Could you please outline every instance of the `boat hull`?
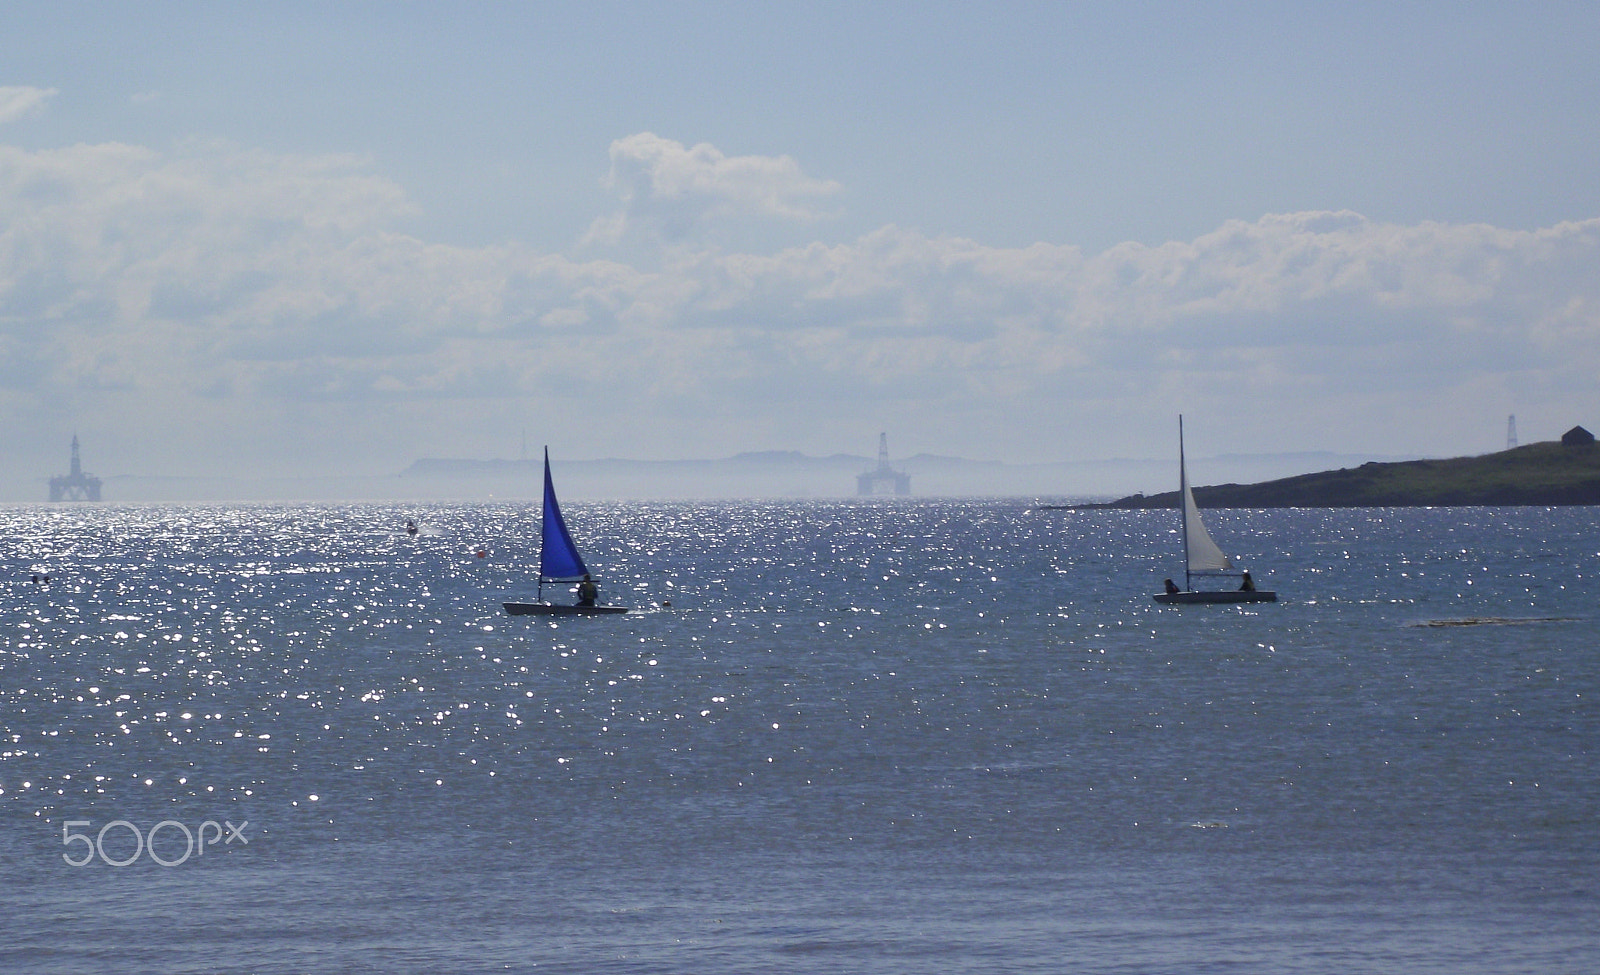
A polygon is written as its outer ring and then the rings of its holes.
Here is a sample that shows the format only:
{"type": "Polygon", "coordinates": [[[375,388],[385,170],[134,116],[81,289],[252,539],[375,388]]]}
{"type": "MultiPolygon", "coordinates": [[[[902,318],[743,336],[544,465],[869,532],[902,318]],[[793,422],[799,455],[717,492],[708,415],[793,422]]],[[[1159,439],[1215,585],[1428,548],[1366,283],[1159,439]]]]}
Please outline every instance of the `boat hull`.
{"type": "Polygon", "coordinates": [[[1170,605],[1205,604],[1219,604],[1273,602],[1278,601],[1275,591],[1259,590],[1222,590],[1220,591],[1182,591],[1175,593],[1157,593],[1152,598],[1159,603],[1170,605]]]}
{"type": "Polygon", "coordinates": [[[509,615],[570,616],[585,616],[619,614],[628,612],[629,607],[596,605],[592,606],[560,605],[540,602],[530,603],[518,603],[509,602],[502,604],[509,615]]]}

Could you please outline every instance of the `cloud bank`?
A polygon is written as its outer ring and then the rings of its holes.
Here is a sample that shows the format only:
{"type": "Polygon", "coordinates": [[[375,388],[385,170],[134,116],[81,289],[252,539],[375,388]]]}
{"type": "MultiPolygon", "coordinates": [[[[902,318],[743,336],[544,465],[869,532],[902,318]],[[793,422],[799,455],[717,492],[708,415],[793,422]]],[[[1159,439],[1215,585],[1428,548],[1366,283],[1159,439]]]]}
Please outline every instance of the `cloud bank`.
{"type": "Polygon", "coordinates": [[[618,140],[610,146],[611,167],[605,183],[621,197],[622,208],[614,215],[596,220],[587,237],[594,242],[613,242],[633,234],[674,242],[714,230],[719,225],[750,218],[805,222],[821,219],[825,214],[816,206],[842,190],[838,183],[806,177],[797,162],[790,157],[728,156],[705,142],[692,147],[646,132],[618,140]]]}
{"type": "Polygon", "coordinates": [[[26,86],[0,86],[0,124],[11,122],[42,110],[46,102],[58,93],[57,89],[43,89],[26,86]]]}
{"type": "MultiPolygon", "coordinates": [[[[1066,243],[1005,248],[888,225],[858,238],[757,252],[726,249],[717,229],[737,221],[814,222],[840,188],[783,157],[734,157],[642,133],[612,144],[610,178],[621,207],[594,234],[656,247],[644,261],[551,253],[512,243],[472,248],[431,243],[395,231],[414,210],[401,187],[358,156],[286,156],[207,142],[168,152],[112,143],[36,151],[0,146],[0,410],[14,446],[32,430],[52,452],[72,430],[92,431],[125,469],[398,470],[419,456],[507,456],[520,432],[577,456],[694,457],[765,448],[870,451],[881,428],[906,448],[1020,462],[1164,453],[1179,410],[1210,420],[1217,449],[1455,453],[1493,449],[1507,413],[1519,412],[1531,440],[1539,417],[1558,427],[1590,421],[1600,346],[1600,218],[1529,230],[1435,223],[1396,227],[1349,212],[1280,213],[1229,222],[1196,239],[1087,254],[1066,243]]],[[[0,119],[22,100],[0,89],[0,119]]]]}

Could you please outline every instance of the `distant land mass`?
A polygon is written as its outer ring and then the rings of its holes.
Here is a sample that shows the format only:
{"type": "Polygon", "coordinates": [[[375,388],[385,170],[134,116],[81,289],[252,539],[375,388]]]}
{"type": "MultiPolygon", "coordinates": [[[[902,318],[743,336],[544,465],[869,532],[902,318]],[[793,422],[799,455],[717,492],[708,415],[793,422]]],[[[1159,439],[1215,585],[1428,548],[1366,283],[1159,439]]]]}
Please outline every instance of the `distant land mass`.
{"type": "MultiPolygon", "coordinates": [[[[1192,488],[1196,504],[1203,508],[1354,507],[1411,507],[1492,505],[1513,506],[1600,505],[1600,449],[1593,442],[1571,445],[1555,442],[1541,442],[1486,455],[1447,459],[1365,463],[1357,467],[1288,477],[1254,484],[1227,484],[1192,488]]],[[[1178,507],[1178,491],[1152,495],[1136,494],[1106,503],[1078,505],[1083,508],[1154,509],[1178,507]]]]}
{"type": "MultiPolygon", "coordinates": [[[[516,459],[424,458],[386,474],[373,469],[281,474],[102,472],[106,503],[512,501],[538,503],[542,486],[542,457],[516,459]]],[[[562,500],[657,500],[820,499],[856,497],[857,475],[876,469],[877,457],[843,453],[814,456],[791,450],[763,450],[712,459],[633,460],[616,458],[584,459],[553,452],[552,463],[562,500]]],[[[911,475],[911,498],[1011,498],[1055,502],[1054,506],[1107,501],[1148,485],[1174,482],[1177,460],[1164,452],[1158,457],[1111,457],[1025,462],[971,459],[925,452],[891,459],[892,469],[911,475]]],[[[1383,455],[1304,451],[1266,454],[1190,455],[1191,469],[1224,470],[1240,480],[1258,481],[1367,462],[1406,459],[1383,455]]],[[[48,477],[0,470],[0,502],[43,502],[48,495],[48,477]]]]}
{"type": "MultiPolygon", "coordinates": [[[[877,458],[843,453],[814,457],[797,451],[774,450],[748,452],[717,459],[685,460],[576,459],[552,456],[553,473],[564,498],[822,498],[855,496],[858,474],[875,469],[877,458]]],[[[1175,478],[1176,459],[1116,459],[1012,463],[921,453],[891,460],[892,469],[910,474],[911,497],[1019,497],[1077,502],[1109,500],[1137,486],[1175,478]]],[[[414,484],[414,493],[457,496],[491,492],[496,497],[537,497],[542,481],[542,458],[483,460],[427,457],[416,461],[398,475],[399,485],[414,484]]],[[[1372,456],[1304,452],[1266,455],[1230,455],[1207,459],[1205,463],[1262,479],[1370,460],[1372,456]]]]}

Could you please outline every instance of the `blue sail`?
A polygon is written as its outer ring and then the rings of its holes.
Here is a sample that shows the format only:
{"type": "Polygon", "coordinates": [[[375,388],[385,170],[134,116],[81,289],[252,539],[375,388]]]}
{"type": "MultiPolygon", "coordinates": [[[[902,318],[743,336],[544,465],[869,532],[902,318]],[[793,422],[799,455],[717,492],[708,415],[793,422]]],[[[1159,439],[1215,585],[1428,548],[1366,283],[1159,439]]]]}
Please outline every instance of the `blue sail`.
{"type": "Polygon", "coordinates": [[[554,490],[546,447],[544,466],[544,485],[540,573],[541,581],[574,581],[583,578],[588,572],[561,514],[554,490]]]}

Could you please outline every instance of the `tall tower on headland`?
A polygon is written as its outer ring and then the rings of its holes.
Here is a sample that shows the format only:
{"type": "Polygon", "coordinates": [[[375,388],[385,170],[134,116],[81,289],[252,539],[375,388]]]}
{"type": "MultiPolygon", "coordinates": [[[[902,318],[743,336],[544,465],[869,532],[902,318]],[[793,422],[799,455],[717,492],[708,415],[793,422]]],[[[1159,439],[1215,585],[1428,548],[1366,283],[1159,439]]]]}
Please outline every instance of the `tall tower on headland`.
{"type": "Polygon", "coordinates": [[[1507,450],[1515,449],[1518,445],[1518,440],[1516,428],[1516,419],[1514,413],[1508,417],[1507,438],[1507,450]]]}
{"type": "Polygon", "coordinates": [[[50,501],[72,500],[97,502],[101,500],[101,479],[85,473],[81,464],[78,437],[74,435],[71,445],[70,474],[50,478],[50,501]]]}
{"type": "Polygon", "coordinates": [[[876,469],[858,475],[858,495],[888,494],[891,490],[897,495],[908,495],[910,491],[910,474],[892,470],[889,461],[886,433],[880,433],[878,465],[876,469]]]}

